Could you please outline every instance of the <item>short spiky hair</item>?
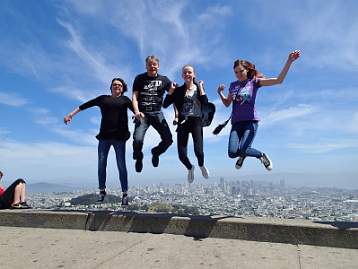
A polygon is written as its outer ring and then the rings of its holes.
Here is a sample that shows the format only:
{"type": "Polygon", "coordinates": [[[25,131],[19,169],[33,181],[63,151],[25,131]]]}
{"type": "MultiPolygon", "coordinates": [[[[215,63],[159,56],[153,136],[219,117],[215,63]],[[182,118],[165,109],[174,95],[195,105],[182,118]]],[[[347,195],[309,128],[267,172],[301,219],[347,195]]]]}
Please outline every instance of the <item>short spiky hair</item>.
{"type": "Polygon", "coordinates": [[[155,60],[159,65],[159,58],[158,57],[154,55],[149,55],[151,56],[147,56],[145,60],[146,64],[151,60],[155,60]]]}

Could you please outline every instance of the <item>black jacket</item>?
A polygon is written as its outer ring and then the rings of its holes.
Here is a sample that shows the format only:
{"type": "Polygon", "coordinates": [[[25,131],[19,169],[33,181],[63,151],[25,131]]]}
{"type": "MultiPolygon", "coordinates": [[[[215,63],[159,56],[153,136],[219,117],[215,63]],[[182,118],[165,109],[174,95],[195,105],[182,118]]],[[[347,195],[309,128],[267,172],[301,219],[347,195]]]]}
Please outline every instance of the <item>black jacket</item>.
{"type": "MultiPolygon", "coordinates": [[[[174,103],[174,104],[177,109],[179,114],[178,117],[179,122],[181,122],[185,119],[181,114],[182,107],[184,102],[184,99],[186,91],[186,86],[184,83],[183,85],[175,89],[173,93],[171,95],[167,94],[165,98],[163,103],[163,107],[166,108],[170,105],[174,103]]],[[[199,94],[198,98],[201,104],[201,106],[208,103],[208,99],[206,94],[202,95],[199,94]]],[[[199,91],[199,86],[195,81],[194,83],[198,89],[199,91]]]]}

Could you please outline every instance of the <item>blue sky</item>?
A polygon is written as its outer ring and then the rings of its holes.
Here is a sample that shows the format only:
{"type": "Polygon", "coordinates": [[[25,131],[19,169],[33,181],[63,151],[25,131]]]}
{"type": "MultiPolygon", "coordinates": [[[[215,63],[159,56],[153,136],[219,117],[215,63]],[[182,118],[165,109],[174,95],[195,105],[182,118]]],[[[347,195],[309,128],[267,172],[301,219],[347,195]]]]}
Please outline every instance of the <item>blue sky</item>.
{"type": "MultiPolygon", "coordinates": [[[[155,54],[161,59],[160,72],[172,79],[182,83],[180,72],[182,65],[189,63],[195,66],[198,78],[204,80],[208,98],[218,106],[213,126],[205,128],[205,158],[213,180],[223,177],[229,179],[285,179],[288,185],[307,185],[358,188],[358,75],[358,40],[356,36],[358,29],[358,2],[352,1],[303,1],[104,1],[78,0],[74,1],[4,0],[0,2],[0,115],[0,170],[5,171],[7,183],[17,177],[24,177],[30,182],[47,182],[85,185],[95,185],[97,181],[97,141],[95,137],[99,129],[100,113],[96,107],[77,114],[70,126],[63,125],[63,117],[83,102],[101,94],[109,94],[109,84],[112,77],[122,76],[130,86],[136,74],[144,72],[144,60],[147,55],[155,54]],[[211,134],[214,127],[229,116],[231,108],[224,108],[215,91],[220,82],[228,86],[235,78],[232,68],[233,61],[238,58],[251,60],[266,77],[277,76],[292,49],[301,49],[302,57],[294,63],[283,85],[260,88],[257,100],[257,108],[262,120],[253,146],[269,154],[274,164],[273,172],[267,172],[257,159],[247,159],[240,172],[234,168],[235,161],[227,158],[228,126],[217,138],[211,134]]],[[[159,142],[159,136],[151,130],[146,135],[144,168],[142,174],[134,173],[131,138],[127,144],[127,163],[130,185],[157,182],[186,182],[186,170],[178,160],[175,143],[161,159],[159,168],[152,168],[150,161],[150,148],[159,142]]],[[[108,183],[119,187],[113,152],[111,152],[108,167],[108,183]]],[[[168,122],[173,120],[173,109],[165,109],[168,122]]],[[[195,163],[192,144],[188,144],[191,160],[195,163]]],[[[204,181],[196,169],[196,182],[204,181]]],[[[126,95],[131,97],[131,88],[126,95]]]]}

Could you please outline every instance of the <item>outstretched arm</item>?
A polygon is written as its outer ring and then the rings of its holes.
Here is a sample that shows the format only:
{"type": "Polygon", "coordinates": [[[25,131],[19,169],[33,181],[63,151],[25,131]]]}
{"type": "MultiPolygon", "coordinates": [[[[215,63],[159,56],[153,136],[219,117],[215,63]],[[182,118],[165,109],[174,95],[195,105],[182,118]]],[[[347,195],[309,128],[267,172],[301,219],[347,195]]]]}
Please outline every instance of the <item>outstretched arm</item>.
{"type": "Polygon", "coordinates": [[[75,109],[67,115],[64,118],[64,123],[67,124],[70,122],[71,122],[72,118],[78,113],[81,111],[79,107],[78,107],[75,109]]]}
{"type": "Polygon", "coordinates": [[[220,97],[223,104],[227,107],[231,104],[233,100],[232,99],[232,95],[229,93],[227,97],[225,97],[223,91],[224,93],[224,88],[226,87],[222,84],[220,84],[217,90],[218,93],[220,97]]]}
{"type": "Polygon", "coordinates": [[[263,86],[270,86],[282,83],[284,80],[288,72],[291,65],[294,61],[300,57],[300,51],[296,50],[289,54],[288,58],[282,70],[277,78],[260,78],[259,81],[260,85],[263,86]]]}

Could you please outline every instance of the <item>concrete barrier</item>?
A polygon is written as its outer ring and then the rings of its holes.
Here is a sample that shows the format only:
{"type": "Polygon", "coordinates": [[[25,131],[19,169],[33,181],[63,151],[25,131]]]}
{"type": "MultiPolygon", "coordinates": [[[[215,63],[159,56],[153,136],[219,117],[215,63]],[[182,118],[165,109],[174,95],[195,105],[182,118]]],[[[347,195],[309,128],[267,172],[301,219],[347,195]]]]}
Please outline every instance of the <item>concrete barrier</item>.
{"type": "Polygon", "coordinates": [[[86,222],[89,216],[88,213],[70,212],[63,213],[63,212],[42,211],[32,210],[0,210],[0,226],[22,227],[41,228],[68,229],[85,229],[86,222]]]}
{"type": "Polygon", "coordinates": [[[358,249],[358,228],[346,229],[339,229],[330,225],[314,223],[302,220],[271,219],[261,218],[245,218],[222,216],[181,216],[163,213],[153,213],[119,212],[105,211],[83,212],[66,212],[46,211],[28,210],[24,211],[20,210],[14,211],[8,210],[0,211],[0,226],[10,226],[40,228],[81,229],[93,231],[115,231],[162,234],[163,233],[189,236],[197,238],[204,238],[209,237],[245,240],[280,243],[299,244],[358,249]]]}

